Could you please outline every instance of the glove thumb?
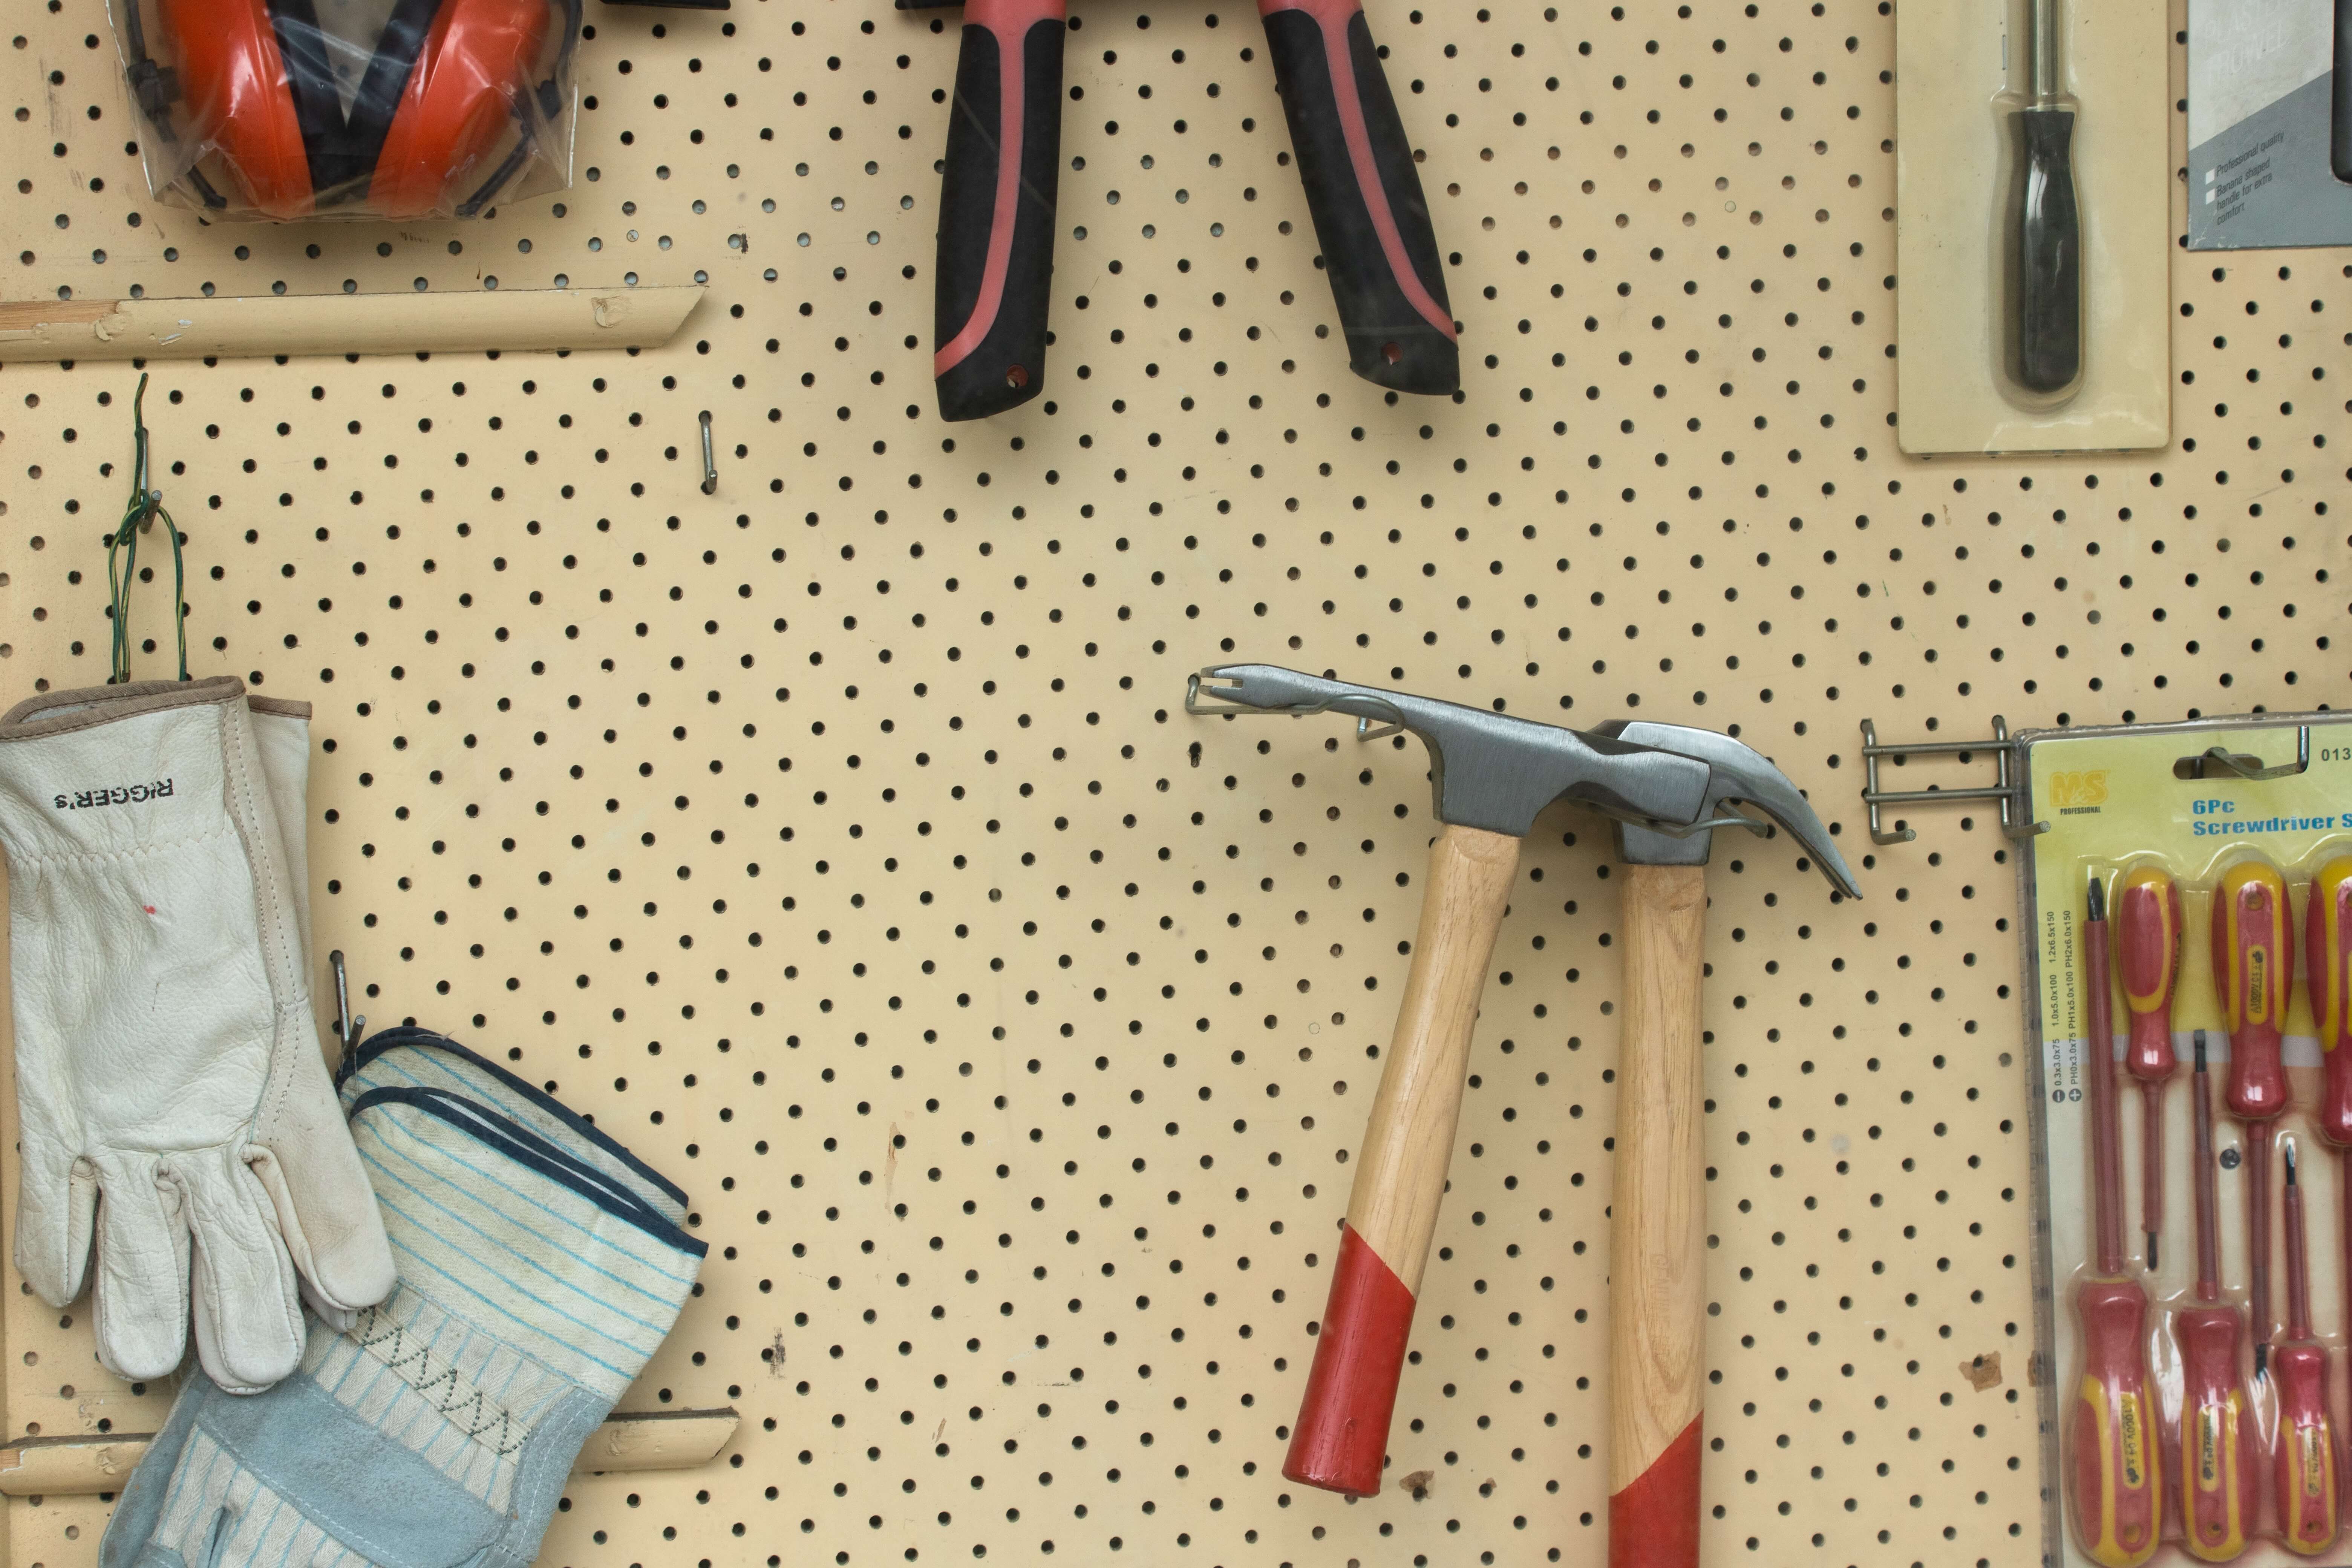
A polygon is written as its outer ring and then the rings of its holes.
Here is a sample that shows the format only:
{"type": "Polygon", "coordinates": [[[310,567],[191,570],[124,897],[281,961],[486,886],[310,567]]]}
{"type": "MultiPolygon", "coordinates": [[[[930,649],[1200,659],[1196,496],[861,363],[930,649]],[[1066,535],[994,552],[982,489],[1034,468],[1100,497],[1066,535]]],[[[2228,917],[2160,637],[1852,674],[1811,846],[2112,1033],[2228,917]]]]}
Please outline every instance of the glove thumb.
{"type": "Polygon", "coordinates": [[[327,1073],[312,1025],[305,1015],[289,1015],[282,1026],[295,1034],[274,1052],[272,1078],[254,1142],[245,1155],[276,1212],[278,1232],[314,1302],[331,1315],[378,1304],[393,1290],[396,1276],[375,1197],[327,1073]]]}

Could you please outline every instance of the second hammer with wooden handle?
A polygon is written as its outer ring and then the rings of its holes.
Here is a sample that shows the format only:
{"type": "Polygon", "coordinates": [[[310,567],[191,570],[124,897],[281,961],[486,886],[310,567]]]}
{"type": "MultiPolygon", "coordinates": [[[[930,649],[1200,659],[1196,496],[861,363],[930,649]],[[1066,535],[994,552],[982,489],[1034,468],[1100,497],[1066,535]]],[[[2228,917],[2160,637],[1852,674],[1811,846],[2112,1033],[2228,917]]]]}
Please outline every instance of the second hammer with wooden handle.
{"type": "MultiPolygon", "coordinates": [[[[1357,1164],[1354,1185],[1312,1370],[1284,1470],[1290,1479],[1356,1495],[1377,1492],[1414,1303],[1445,1183],[1480,992],[1516,870],[1519,843],[1547,805],[1567,798],[1666,839],[1706,830],[1730,791],[1723,769],[1696,754],[1603,731],[1587,733],[1266,666],[1225,666],[1196,678],[1186,706],[1199,713],[1344,713],[1357,718],[1360,739],[1412,731],[1428,745],[1437,816],[1445,826],[1433,843],[1412,967],[1357,1164]]],[[[1781,779],[1780,788],[1811,823],[1797,793],[1781,779]]],[[[1777,795],[1764,804],[1778,816],[1786,805],[1777,795]]]]}
{"type": "Polygon", "coordinates": [[[1705,809],[1695,825],[1676,830],[1620,819],[1616,829],[1623,875],[1624,996],[1611,1235],[1609,1559],[1612,1568],[1695,1568],[1698,1559],[1706,1310],[1702,1026],[1706,864],[1714,826],[1763,829],[1761,821],[1729,810],[1732,801],[1763,811],[1792,837],[1840,894],[1859,898],[1859,890],[1824,826],[1794,784],[1746,744],[1714,731],[1647,721],[1612,721],[1596,731],[1620,742],[1659,747],[1707,763],[1711,775],[1705,809]]]}

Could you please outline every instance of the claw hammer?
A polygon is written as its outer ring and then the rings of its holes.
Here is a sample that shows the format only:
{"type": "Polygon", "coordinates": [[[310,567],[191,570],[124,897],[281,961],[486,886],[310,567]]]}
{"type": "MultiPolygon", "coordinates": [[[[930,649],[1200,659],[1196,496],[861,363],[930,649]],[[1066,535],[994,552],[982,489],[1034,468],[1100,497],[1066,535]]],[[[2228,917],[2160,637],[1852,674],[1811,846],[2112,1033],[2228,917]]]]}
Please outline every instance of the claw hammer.
{"type": "Polygon", "coordinates": [[[1756,806],[1799,839],[1840,891],[1858,897],[1850,873],[1801,792],[1764,758],[1731,737],[1679,726],[1615,721],[1587,732],[1267,666],[1232,664],[1194,676],[1186,700],[1192,713],[1351,714],[1363,740],[1410,731],[1427,745],[1440,834],[1433,839],[1412,970],[1362,1144],[1328,1302],[1284,1473],[1293,1480],[1359,1496],[1377,1492],[1412,1310],[1445,1183],[1479,996],[1525,837],[1546,806],[1565,798],[1614,817],[1629,870],[1624,885],[1626,1002],[1612,1247],[1612,1562],[1619,1567],[1695,1564],[1704,1320],[1703,1089],[1699,1053],[1705,864],[1714,826],[1768,827],[1729,803],[1756,806]]]}

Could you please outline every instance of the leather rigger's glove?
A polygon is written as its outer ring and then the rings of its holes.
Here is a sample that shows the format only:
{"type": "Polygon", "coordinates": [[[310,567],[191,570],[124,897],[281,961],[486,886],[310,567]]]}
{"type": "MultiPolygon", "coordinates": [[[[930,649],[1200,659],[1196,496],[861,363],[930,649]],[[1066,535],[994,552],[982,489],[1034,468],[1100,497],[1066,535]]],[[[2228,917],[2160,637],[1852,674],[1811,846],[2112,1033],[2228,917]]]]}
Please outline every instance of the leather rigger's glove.
{"type": "MultiPolygon", "coordinates": [[[[21,1173],[14,1251],[17,1268],[42,1299],[61,1307],[79,1294],[95,1249],[94,1318],[100,1361],[125,1378],[161,1377],[181,1363],[193,1299],[199,1358],[213,1382],[241,1393],[268,1387],[299,1363],[304,1337],[299,1292],[342,1314],[381,1300],[393,1286],[393,1263],[373,1198],[326,1074],[306,980],[307,936],[287,824],[300,825],[299,777],[281,819],[240,680],[139,683],[38,696],[0,717],[0,844],[8,858],[21,1173]]],[[[270,751],[281,772],[297,762],[283,730],[270,751]]],[[[262,721],[283,727],[296,717],[280,710],[262,721]]]]}
{"type": "Polygon", "coordinates": [[[529,1568],[580,1449],[664,1338],[691,1292],[705,1247],[679,1226],[675,1189],[553,1100],[439,1037],[404,1029],[363,1045],[342,1085],[356,1142],[382,1203],[401,1279],[392,1296],[341,1331],[314,1320],[299,1372],[258,1397],[232,1399],[202,1376],[192,1377],[119,1500],[100,1548],[100,1568],[529,1568]]]}

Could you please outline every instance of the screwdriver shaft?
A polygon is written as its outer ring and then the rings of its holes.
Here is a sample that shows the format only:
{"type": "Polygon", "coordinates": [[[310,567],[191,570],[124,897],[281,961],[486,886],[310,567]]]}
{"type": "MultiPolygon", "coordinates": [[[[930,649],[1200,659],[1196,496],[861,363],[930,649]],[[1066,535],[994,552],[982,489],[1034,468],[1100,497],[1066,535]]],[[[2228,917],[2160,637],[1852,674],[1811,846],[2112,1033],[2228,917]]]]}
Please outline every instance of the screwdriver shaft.
{"type": "MultiPolygon", "coordinates": [[[[2195,1060],[2192,1079],[2193,1201],[2197,1269],[2196,1294],[2199,1300],[2210,1303],[2220,1300],[2219,1267],[2218,1199],[2211,1100],[2206,1060],[2204,1034],[2200,1029],[2195,1036],[2195,1060]]],[[[2347,1248],[2352,1248],[2352,1230],[2347,1230],[2347,1248]]]]}
{"type": "Polygon", "coordinates": [[[2029,25],[2027,45],[2028,85],[2032,102],[2038,106],[2052,103],[2061,92],[2060,24],[2058,0],[2029,0],[2029,25]]]}
{"type": "Polygon", "coordinates": [[[2112,1008],[2108,978],[2111,973],[2109,927],[2105,916],[2104,889],[2095,879],[2091,886],[2089,917],[2083,927],[2086,1012],[2084,1057],[2085,1097],[2092,1136],[2091,1184],[2096,1268],[2104,1278],[2122,1273],[2120,1138],[2116,1113],[2112,1008]]]}
{"type": "Polygon", "coordinates": [[[2199,1261],[2198,1305],[2173,1313],[2174,1338],[2180,1350],[2183,1408],[2179,1442],[2180,1491],[2186,1550],[2205,1562],[2226,1562],[2242,1552],[2256,1518],[2258,1479],[2250,1459],[2257,1439],[2251,1424],[2251,1406],[2238,1372],[2242,1324],[2234,1306],[2221,1300],[2213,1127],[2204,1034],[2194,1036],[2193,1100],[2196,1224],[2199,1261]]]}
{"type": "Polygon", "coordinates": [[[2254,1369],[2258,1379],[2264,1375],[2272,1331],[2270,1161],[2273,1128],[2269,1121],[2244,1123],[2242,1142],[2242,1168],[2248,1191],[2249,1319],[2254,1343],[2254,1369]]]}

